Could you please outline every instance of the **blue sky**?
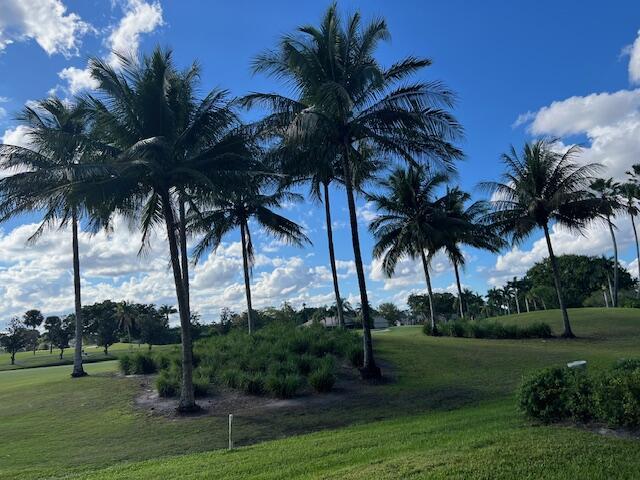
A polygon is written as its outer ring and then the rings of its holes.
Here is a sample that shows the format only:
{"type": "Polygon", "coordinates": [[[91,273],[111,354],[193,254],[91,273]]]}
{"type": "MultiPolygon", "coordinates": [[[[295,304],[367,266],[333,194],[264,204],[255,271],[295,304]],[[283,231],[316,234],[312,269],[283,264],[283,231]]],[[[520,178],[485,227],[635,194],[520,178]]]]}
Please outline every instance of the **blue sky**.
{"type": "MultiPolygon", "coordinates": [[[[502,170],[497,157],[510,146],[541,135],[559,136],[565,144],[580,142],[585,146],[583,161],[603,161],[611,175],[621,178],[631,163],[640,161],[640,39],[640,3],[632,1],[580,1],[505,2],[367,1],[339,1],[342,12],[360,10],[365,19],[380,15],[387,20],[393,40],[379,49],[379,60],[385,65],[407,55],[428,56],[434,63],[419,78],[442,80],[459,95],[455,113],[466,131],[462,146],[468,158],[459,165],[459,185],[471,191],[479,181],[495,178],[502,170]]],[[[203,66],[202,90],[220,86],[239,96],[250,91],[282,91],[282,87],[268,78],[250,75],[249,60],[300,24],[317,23],[329,1],[286,1],[104,0],[4,0],[0,6],[0,138],[9,144],[25,140],[11,117],[27,102],[54,93],[63,97],[92,86],[83,70],[90,55],[108,58],[111,47],[146,52],[156,44],[173,47],[178,65],[198,60],[203,66]]],[[[69,232],[57,231],[33,247],[23,244],[37,219],[29,216],[0,226],[0,321],[34,306],[48,313],[64,313],[72,309],[69,232]]],[[[84,301],[91,302],[106,298],[175,304],[163,237],[160,231],[149,256],[136,257],[138,236],[124,225],[111,235],[84,236],[84,301]]],[[[282,246],[256,232],[261,253],[254,277],[257,306],[278,305],[288,298],[296,305],[331,303],[323,212],[319,206],[307,202],[286,208],[285,212],[305,225],[314,245],[303,250],[282,246]]],[[[194,305],[207,319],[214,319],[223,305],[239,311],[244,308],[239,264],[238,234],[231,234],[225,247],[193,269],[194,305]]],[[[523,272],[547,254],[537,234],[528,243],[498,256],[470,250],[463,284],[480,291],[523,272]]],[[[361,199],[359,203],[363,249],[373,304],[392,299],[402,305],[410,292],[424,290],[424,280],[417,263],[404,261],[395,279],[385,279],[370,258],[372,242],[365,228],[373,212],[361,199]]],[[[357,304],[355,279],[343,191],[333,191],[334,226],[343,293],[357,304]]],[[[553,236],[560,253],[611,254],[607,232],[594,226],[583,239],[556,229],[553,236]]],[[[623,264],[636,271],[630,224],[627,218],[618,219],[623,264]]],[[[454,286],[448,263],[437,257],[434,263],[434,287],[443,290],[454,286]]]]}

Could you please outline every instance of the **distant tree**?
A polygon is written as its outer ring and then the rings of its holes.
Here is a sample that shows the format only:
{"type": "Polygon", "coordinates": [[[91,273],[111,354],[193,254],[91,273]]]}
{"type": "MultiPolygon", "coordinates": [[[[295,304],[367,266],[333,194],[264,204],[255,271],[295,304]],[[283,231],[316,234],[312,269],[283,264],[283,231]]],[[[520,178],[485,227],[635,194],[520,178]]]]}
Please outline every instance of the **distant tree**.
{"type": "Polygon", "coordinates": [[[52,354],[54,343],[54,333],[55,327],[61,323],[60,317],[56,316],[47,316],[44,321],[45,337],[49,344],[49,353],[52,354]]]}
{"type": "Polygon", "coordinates": [[[6,332],[0,336],[0,345],[11,355],[11,365],[15,365],[15,356],[17,352],[25,348],[27,344],[29,331],[21,321],[17,318],[13,318],[9,323],[6,332]]]}
{"type": "Polygon", "coordinates": [[[44,318],[41,312],[37,309],[27,310],[23,316],[23,322],[25,326],[32,329],[32,333],[30,336],[30,342],[32,346],[34,356],[36,353],[39,336],[37,329],[43,322],[44,318]]]}
{"type": "MultiPolygon", "coordinates": [[[[640,279],[640,245],[636,226],[635,219],[640,213],[640,209],[638,207],[638,202],[640,199],[640,164],[633,165],[633,172],[627,172],[631,179],[628,183],[623,184],[620,188],[620,191],[624,208],[628,216],[630,217],[634,234],[636,253],[636,258],[638,258],[638,276],[640,279]]],[[[640,298],[640,287],[636,292],[637,297],[640,298]]]]}
{"type": "Polygon", "coordinates": [[[122,332],[127,334],[127,339],[129,344],[129,348],[131,348],[131,331],[135,324],[138,312],[137,311],[136,306],[127,301],[123,301],[116,304],[115,314],[118,325],[118,327],[122,332]]]}
{"type": "Polygon", "coordinates": [[[462,296],[463,302],[466,307],[467,314],[473,319],[479,317],[485,313],[485,309],[486,305],[484,300],[482,296],[474,292],[469,289],[463,289],[462,296]]]}
{"type": "Polygon", "coordinates": [[[60,350],[59,357],[61,359],[63,358],[64,350],[69,347],[70,340],[74,337],[75,331],[75,314],[65,316],[62,320],[58,317],[48,317],[53,319],[51,325],[52,342],[54,346],[60,350]]]}
{"type": "Polygon", "coordinates": [[[393,326],[401,319],[403,315],[401,310],[393,303],[389,302],[386,302],[379,305],[378,311],[388,322],[389,326],[393,326]]]}
{"type": "Polygon", "coordinates": [[[501,156],[506,169],[499,182],[487,182],[482,185],[492,193],[494,210],[485,220],[496,227],[499,233],[510,238],[512,244],[521,244],[537,229],[543,230],[554,277],[554,282],[563,319],[564,329],[562,336],[566,338],[574,338],[564,299],[560,274],[553,248],[549,228],[552,222],[579,233],[597,215],[599,203],[588,190],[600,165],[596,164],[579,164],[575,159],[580,149],[575,146],[560,153],[558,143],[543,139],[525,145],[521,154],[512,147],[510,151],[501,156]]]}
{"type": "Polygon", "coordinates": [[[611,236],[614,254],[614,280],[612,300],[613,308],[618,306],[619,279],[618,270],[618,247],[615,232],[617,228],[613,220],[623,208],[620,198],[620,184],[616,182],[611,178],[600,178],[591,183],[591,189],[596,192],[600,202],[598,212],[600,217],[606,221],[611,236]]]}
{"type": "Polygon", "coordinates": [[[108,355],[108,348],[119,340],[119,328],[120,324],[117,315],[117,309],[118,303],[107,300],[102,302],[91,305],[85,306],[82,311],[87,323],[87,330],[92,340],[99,346],[103,347],[105,355],[108,355]]]}
{"type": "Polygon", "coordinates": [[[168,324],[170,319],[170,315],[174,314],[179,312],[172,306],[166,304],[161,306],[158,310],[159,313],[164,316],[168,324]]]}
{"type": "MultiPolygon", "coordinates": [[[[583,306],[585,300],[595,291],[601,292],[603,287],[608,288],[608,278],[613,270],[613,260],[601,257],[577,255],[563,255],[556,258],[566,304],[567,308],[575,308],[583,306]]],[[[547,258],[531,267],[524,276],[526,282],[532,285],[530,293],[543,304],[543,308],[558,308],[558,303],[552,292],[554,287],[553,272],[549,259],[547,258]]],[[[619,286],[621,290],[633,289],[636,283],[627,270],[619,265],[619,286]]]]}
{"type": "Polygon", "coordinates": [[[168,338],[169,325],[166,317],[156,312],[155,314],[152,312],[148,312],[141,315],[138,320],[139,339],[141,343],[147,343],[150,351],[153,344],[163,344],[168,338]]]}

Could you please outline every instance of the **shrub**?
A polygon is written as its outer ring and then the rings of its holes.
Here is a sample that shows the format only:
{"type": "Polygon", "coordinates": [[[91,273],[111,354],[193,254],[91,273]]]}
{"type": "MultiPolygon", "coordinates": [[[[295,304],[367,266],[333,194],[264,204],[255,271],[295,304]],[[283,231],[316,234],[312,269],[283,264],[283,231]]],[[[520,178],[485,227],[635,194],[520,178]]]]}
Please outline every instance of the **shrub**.
{"type": "Polygon", "coordinates": [[[616,362],[613,367],[614,370],[631,371],[635,370],[640,369],[640,358],[634,358],[632,359],[621,359],[616,362]]]}
{"type": "MultiPolygon", "coordinates": [[[[438,327],[438,333],[447,336],[483,339],[512,339],[535,338],[548,338],[552,337],[552,332],[549,325],[541,322],[538,322],[522,326],[514,324],[503,324],[497,321],[476,321],[458,320],[445,323],[438,327]]],[[[428,324],[423,327],[424,334],[431,335],[431,330],[428,324]]]]}
{"type": "Polygon", "coordinates": [[[292,398],[302,386],[302,378],[298,375],[294,374],[290,374],[282,376],[271,374],[266,378],[266,387],[269,392],[280,398],[292,398]]]}
{"type": "Polygon", "coordinates": [[[121,372],[125,375],[130,375],[131,373],[131,357],[127,354],[125,355],[120,356],[119,361],[119,367],[121,372]]]}
{"type": "Polygon", "coordinates": [[[306,376],[313,370],[316,363],[316,358],[309,354],[301,354],[297,359],[297,369],[300,374],[306,376]]]}
{"type": "Polygon", "coordinates": [[[209,393],[210,383],[209,379],[205,373],[201,369],[197,368],[194,373],[193,379],[194,393],[195,397],[201,397],[205,396],[209,393]]]}
{"type": "Polygon", "coordinates": [[[527,326],[522,329],[523,333],[523,338],[552,338],[553,334],[550,326],[543,322],[536,322],[527,326]]]}
{"type": "Polygon", "coordinates": [[[330,369],[325,367],[321,367],[309,376],[309,383],[317,392],[321,393],[325,393],[331,391],[334,385],[336,380],[335,376],[330,369]]]}
{"type": "Polygon", "coordinates": [[[525,379],[520,388],[518,396],[518,403],[521,410],[529,416],[540,420],[546,423],[561,420],[571,416],[570,401],[572,385],[571,370],[564,368],[548,368],[537,372],[525,379]]]}
{"type": "Polygon", "coordinates": [[[353,367],[358,368],[362,367],[364,363],[364,351],[362,345],[357,346],[353,347],[348,351],[348,357],[349,361],[353,367]]]}
{"type": "Polygon", "coordinates": [[[260,374],[250,374],[244,376],[242,383],[244,393],[251,395],[260,395],[264,394],[265,390],[265,382],[260,374]]]}
{"type": "Polygon", "coordinates": [[[131,364],[130,369],[131,373],[136,374],[151,374],[156,372],[157,368],[156,364],[153,359],[149,354],[141,353],[134,353],[131,358],[131,364]]]}
{"type": "Polygon", "coordinates": [[[168,370],[163,370],[160,374],[156,380],[156,386],[158,393],[160,397],[174,397],[178,395],[180,391],[180,386],[179,377],[174,374],[168,370]]]}
{"type": "Polygon", "coordinates": [[[635,427],[640,426],[640,369],[630,370],[617,369],[607,373],[602,376],[597,386],[595,394],[595,401],[597,414],[600,419],[609,425],[614,427],[623,426],[635,427]]]}
{"type": "Polygon", "coordinates": [[[243,372],[237,369],[228,369],[223,371],[220,377],[222,384],[228,387],[233,389],[237,389],[242,388],[243,372]]]}

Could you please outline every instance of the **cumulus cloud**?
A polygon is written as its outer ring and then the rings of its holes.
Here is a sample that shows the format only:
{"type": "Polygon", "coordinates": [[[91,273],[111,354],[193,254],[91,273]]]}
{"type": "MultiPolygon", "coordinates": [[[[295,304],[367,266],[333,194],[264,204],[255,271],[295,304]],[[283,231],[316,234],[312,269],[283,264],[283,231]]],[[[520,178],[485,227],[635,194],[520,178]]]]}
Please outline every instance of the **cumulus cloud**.
{"type": "Polygon", "coordinates": [[[0,4],[0,52],[12,43],[34,39],[47,54],[61,54],[67,57],[77,55],[82,36],[93,29],[75,13],[69,13],[61,0],[3,0],[0,4]]]}
{"type": "MultiPolygon", "coordinates": [[[[137,55],[142,35],[153,31],[164,24],[162,7],[157,0],[151,3],[140,0],[127,0],[123,7],[123,16],[118,23],[111,30],[105,41],[106,48],[110,51],[107,57],[108,63],[114,68],[118,69],[120,65],[119,60],[115,52],[127,55],[137,55]]],[[[73,95],[81,91],[95,89],[98,85],[97,81],[92,78],[88,68],[66,67],[58,73],[59,78],[67,83],[64,89],[73,95]]],[[[56,87],[53,92],[57,91],[60,87],[56,87]]]]}
{"type": "Polygon", "coordinates": [[[640,83],[640,31],[638,31],[638,35],[634,42],[630,46],[626,47],[624,53],[628,53],[629,57],[629,62],[628,69],[630,82],[636,84],[640,83]]]}

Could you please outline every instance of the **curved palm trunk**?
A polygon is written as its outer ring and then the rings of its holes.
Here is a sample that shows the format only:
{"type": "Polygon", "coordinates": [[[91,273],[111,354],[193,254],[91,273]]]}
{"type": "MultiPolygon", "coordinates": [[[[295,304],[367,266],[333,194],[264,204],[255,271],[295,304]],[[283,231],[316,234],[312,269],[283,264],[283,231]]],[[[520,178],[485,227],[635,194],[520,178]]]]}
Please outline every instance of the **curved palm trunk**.
{"type": "Polygon", "coordinates": [[[370,327],[370,315],[368,297],[366,289],[366,284],[360,248],[355,202],[351,174],[349,154],[349,147],[345,142],[344,147],[343,164],[344,178],[347,196],[350,224],[352,236],[352,243],[362,309],[364,362],[361,371],[361,376],[366,379],[376,379],[381,378],[382,374],[375,361],[373,352],[372,339],[370,327]]]}
{"type": "Polygon", "coordinates": [[[77,211],[74,207],[72,211],[72,239],[73,261],[74,291],[75,315],[75,334],[74,363],[71,377],[81,377],[87,375],[83,368],[82,349],[83,325],[81,306],[81,292],[80,273],[79,256],[78,233],[78,222],[77,211]]]}
{"type": "Polygon", "coordinates": [[[332,229],[332,225],[329,194],[329,187],[328,183],[323,183],[324,191],[324,198],[326,222],[327,233],[329,253],[331,269],[333,281],[334,292],[336,299],[337,314],[339,327],[343,329],[345,325],[341,299],[340,294],[338,280],[335,257],[332,229]]]}
{"type": "Polygon", "coordinates": [[[613,224],[609,216],[607,216],[607,220],[612,240],[614,252],[614,280],[613,284],[612,305],[614,308],[618,306],[619,274],[618,276],[618,252],[617,243],[613,227],[613,224]]]}
{"type": "Polygon", "coordinates": [[[427,285],[428,297],[430,313],[430,320],[431,334],[435,335],[436,331],[435,318],[433,303],[433,296],[432,287],[430,279],[429,269],[427,260],[423,250],[421,250],[421,257],[427,285]]]}
{"type": "Polygon", "coordinates": [[[519,293],[517,289],[515,289],[515,294],[514,294],[516,306],[516,310],[518,315],[521,313],[519,301],[519,297],[518,295],[519,293]]]}
{"type": "Polygon", "coordinates": [[[186,228],[186,216],[184,200],[181,195],[179,198],[179,240],[181,259],[182,277],[184,286],[186,301],[189,317],[191,316],[190,305],[189,269],[187,249],[186,228]]]}
{"type": "Polygon", "coordinates": [[[529,301],[527,296],[524,297],[525,300],[525,304],[527,313],[530,313],[530,308],[529,301]]]}
{"type": "Polygon", "coordinates": [[[169,245],[171,261],[178,304],[178,312],[180,317],[182,346],[181,350],[182,364],[182,378],[178,411],[183,412],[190,412],[200,410],[195,401],[193,383],[193,359],[191,329],[189,313],[179,259],[178,242],[176,237],[175,224],[175,220],[168,192],[164,192],[161,196],[169,245]]]}
{"type": "Polygon", "coordinates": [[[456,280],[457,287],[458,293],[459,306],[460,318],[464,319],[463,295],[462,292],[458,265],[456,261],[455,260],[453,263],[456,280]]]}
{"type": "Polygon", "coordinates": [[[554,278],[555,287],[557,292],[558,299],[563,318],[564,330],[562,337],[567,338],[576,338],[572,331],[567,311],[561,290],[560,279],[560,275],[556,258],[554,254],[547,224],[544,224],[543,228],[547,245],[554,278]]]}
{"type": "MultiPolygon", "coordinates": [[[[638,278],[640,282],[640,244],[639,244],[637,231],[634,218],[634,215],[631,215],[631,219],[635,240],[636,252],[637,256],[638,270],[638,278]]],[[[637,298],[640,298],[640,286],[639,284],[636,294],[637,298]]]]}
{"type": "Polygon", "coordinates": [[[243,261],[243,266],[247,307],[248,332],[251,336],[253,330],[252,307],[250,283],[249,266],[247,246],[247,235],[248,225],[245,225],[245,221],[241,221],[240,225],[241,229],[241,237],[243,261]]]}

